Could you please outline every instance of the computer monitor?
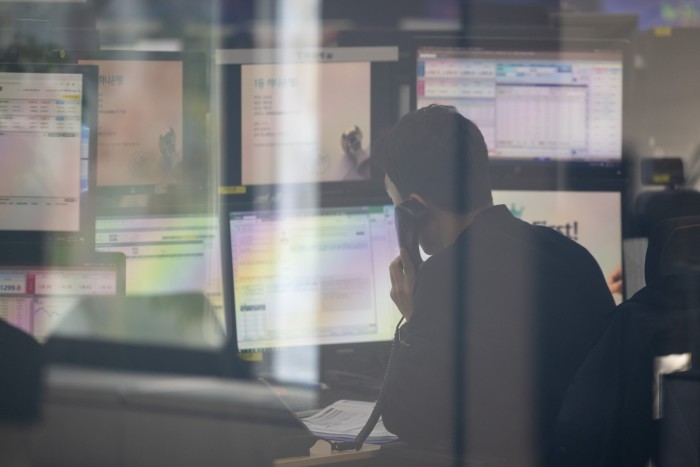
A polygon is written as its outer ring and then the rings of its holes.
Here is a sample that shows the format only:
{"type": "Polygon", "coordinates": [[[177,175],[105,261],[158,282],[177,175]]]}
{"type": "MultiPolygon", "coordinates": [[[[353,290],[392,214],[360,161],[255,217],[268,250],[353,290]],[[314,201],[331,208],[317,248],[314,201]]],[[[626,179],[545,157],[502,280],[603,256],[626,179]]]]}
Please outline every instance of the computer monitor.
{"type": "Polygon", "coordinates": [[[619,41],[581,41],[470,39],[422,38],[416,42],[416,77],[413,97],[413,109],[436,103],[455,106],[461,113],[475,122],[484,135],[492,166],[496,169],[513,168],[524,169],[565,168],[582,175],[620,177],[622,167],[623,115],[623,81],[624,43],[619,41]]]}
{"type": "Polygon", "coordinates": [[[99,135],[97,147],[97,165],[96,184],[101,194],[118,195],[139,193],[166,194],[184,183],[197,185],[203,183],[201,171],[196,171],[192,161],[197,160],[199,166],[208,166],[203,148],[204,122],[208,99],[203,91],[205,67],[200,55],[172,52],[82,51],[74,53],[78,63],[99,66],[99,135]]]}
{"type": "MultiPolygon", "coordinates": [[[[393,206],[368,204],[363,206],[326,207],[280,211],[265,208],[247,209],[234,207],[226,209],[224,256],[225,260],[227,305],[234,318],[239,351],[290,347],[388,341],[392,339],[395,325],[400,316],[389,296],[391,285],[387,267],[398,254],[393,206]]],[[[598,263],[606,277],[610,277],[622,265],[621,216],[621,196],[619,192],[527,191],[497,191],[493,192],[494,204],[505,204],[516,217],[533,224],[552,228],[587,248],[598,263]]],[[[614,296],[619,303],[623,294],[614,296]]]]}
{"type": "Polygon", "coordinates": [[[391,341],[400,313],[389,297],[391,287],[387,266],[398,255],[393,206],[381,204],[366,204],[359,206],[304,208],[281,211],[264,208],[250,209],[231,207],[224,211],[225,235],[226,287],[227,307],[234,316],[238,350],[242,352],[272,349],[391,341]]]}
{"type": "Polygon", "coordinates": [[[398,51],[396,47],[347,47],[343,48],[292,49],[217,50],[215,56],[221,100],[219,137],[224,186],[267,186],[298,184],[324,184],[326,188],[344,181],[346,187],[372,179],[373,170],[369,162],[371,144],[395,123],[398,111],[398,90],[396,74],[398,51]]]}
{"type": "MultiPolygon", "coordinates": [[[[617,270],[622,271],[621,192],[585,191],[515,191],[493,190],[493,203],[506,205],[514,216],[532,224],[544,226],[554,229],[585,247],[597,261],[606,278],[610,278],[617,270]]],[[[619,292],[613,294],[617,304],[623,300],[622,285],[619,292]]]]}
{"type": "Polygon", "coordinates": [[[71,309],[75,307],[81,298],[91,296],[110,296],[124,294],[124,256],[120,254],[107,254],[93,253],[89,255],[77,255],[73,252],[48,252],[44,255],[33,244],[2,243],[0,249],[3,253],[0,263],[0,318],[32,335],[39,340],[44,341],[71,309]]]}
{"type": "Polygon", "coordinates": [[[93,228],[88,182],[81,185],[81,171],[90,166],[89,161],[93,161],[96,136],[97,68],[88,66],[0,64],[0,189],[0,237],[6,239],[50,238],[91,239],[93,228]]]}
{"type": "Polygon", "coordinates": [[[95,243],[96,250],[102,252],[122,252],[126,257],[126,295],[164,295],[191,292],[202,292],[207,296],[221,324],[225,327],[223,305],[218,217],[209,215],[186,214],[156,215],[115,213],[97,217],[95,243]]]}

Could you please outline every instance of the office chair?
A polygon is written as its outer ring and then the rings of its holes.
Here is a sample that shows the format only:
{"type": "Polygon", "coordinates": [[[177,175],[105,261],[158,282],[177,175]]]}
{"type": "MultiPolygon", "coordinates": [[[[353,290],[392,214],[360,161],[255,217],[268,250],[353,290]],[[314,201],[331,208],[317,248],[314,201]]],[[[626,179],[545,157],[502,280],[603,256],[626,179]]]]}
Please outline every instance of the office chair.
{"type": "MultiPolygon", "coordinates": [[[[650,234],[645,265],[645,277],[648,285],[666,276],[683,275],[691,275],[695,272],[700,271],[700,215],[666,219],[659,222],[650,234]]],[[[689,286],[697,286],[698,284],[689,283],[689,286]]]]}
{"type": "MultiPolygon", "coordinates": [[[[632,299],[649,307],[641,312],[640,317],[648,335],[652,354],[655,358],[654,379],[659,382],[664,374],[688,369],[688,362],[680,358],[678,367],[661,370],[664,359],[691,353],[693,360],[691,366],[697,367],[700,362],[698,355],[700,348],[700,328],[698,324],[700,313],[700,216],[687,216],[659,221],[650,233],[645,265],[645,275],[647,286],[632,299]]],[[[689,438],[683,439],[679,434],[688,432],[688,427],[700,422],[700,411],[697,405],[698,399],[678,397],[686,391],[678,386],[693,385],[694,378],[664,377],[654,396],[664,401],[656,411],[660,421],[654,429],[659,431],[653,442],[658,444],[658,456],[667,466],[669,459],[678,459],[673,454],[680,452],[691,452],[698,449],[697,439],[690,445],[689,438]],[[679,417],[679,404],[688,406],[680,409],[685,416],[679,417]]],[[[674,464],[669,465],[698,465],[694,464],[674,464]]]]}
{"type": "Polygon", "coordinates": [[[700,216],[700,192],[692,189],[682,188],[686,183],[683,162],[681,158],[648,158],[641,161],[641,180],[643,185],[662,186],[664,190],[646,191],[639,194],[635,200],[631,230],[633,237],[623,239],[625,280],[625,287],[626,297],[630,297],[645,286],[645,262],[648,239],[657,223],[665,219],[689,216],[700,216]]]}
{"type": "Polygon", "coordinates": [[[700,216],[700,192],[690,189],[681,188],[685,182],[683,162],[681,158],[671,158],[653,159],[649,158],[641,160],[642,183],[646,185],[665,186],[663,191],[648,191],[640,193],[635,202],[634,212],[636,236],[641,237],[649,237],[657,223],[665,219],[689,216],[700,216]]]}
{"type": "MultiPolygon", "coordinates": [[[[700,216],[664,220],[651,233],[645,268],[647,282],[659,295],[664,297],[667,307],[664,311],[671,317],[675,314],[675,332],[660,339],[656,346],[665,353],[691,352],[692,368],[700,366],[700,279],[700,216]]],[[[700,465],[700,439],[696,436],[700,425],[700,398],[697,393],[700,386],[700,371],[694,370],[663,376],[661,388],[662,405],[659,432],[659,458],[663,466],[683,466],[700,465]]]]}
{"type": "Polygon", "coordinates": [[[641,193],[638,197],[635,204],[635,216],[637,229],[639,236],[649,236],[657,223],[665,219],[674,218],[684,216],[700,216],[700,192],[688,189],[675,189],[670,190],[647,192],[641,193]]]}
{"type": "Polygon", "coordinates": [[[557,450],[550,465],[567,466],[645,466],[650,458],[657,459],[659,455],[658,435],[659,423],[652,417],[655,404],[654,394],[655,366],[658,357],[687,353],[694,345],[697,349],[697,326],[691,323],[696,320],[700,285],[700,216],[662,220],[650,233],[645,265],[646,286],[629,299],[618,306],[609,318],[609,324],[587,356],[570,385],[560,409],[555,436],[557,450]]]}

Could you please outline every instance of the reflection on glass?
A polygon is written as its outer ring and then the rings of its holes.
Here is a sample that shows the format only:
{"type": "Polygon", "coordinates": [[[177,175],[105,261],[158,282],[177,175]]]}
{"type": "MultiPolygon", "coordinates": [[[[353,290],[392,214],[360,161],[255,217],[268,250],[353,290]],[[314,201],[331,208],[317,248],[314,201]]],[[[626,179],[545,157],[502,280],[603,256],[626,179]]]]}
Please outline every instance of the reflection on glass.
{"type": "MultiPolygon", "coordinates": [[[[275,158],[279,164],[276,168],[276,182],[283,182],[291,176],[291,180],[308,180],[308,173],[317,173],[320,159],[319,132],[321,117],[318,112],[320,102],[319,89],[319,69],[315,66],[299,66],[295,61],[294,48],[315,48],[319,46],[320,30],[320,2],[316,0],[305,0],[293,4],[279,1],[280,13],[277,28],[277,43],[280,66],[278,72],[280,76],[271,76],[272,81],[289,79],[298,85],[277,91],[275,107],[279,106],[282,115],[289,118],[276,119],[272,124],[272,131],[279,136],[274,145],[275,158]],[[299,142],[304,150],[299,152],[299,142]],[[285,115],[291,109],[291,114],[285,115]]],[[[310,347],[301,360],[313,364],[299,366],[299,357],[281,352],[275,362],[275,371],[282,379],[312,382],[319,382],[318,351],[317,347],[310,347]]],[[[304,190],[299,196],[282,196],[278,198],[276,209],[282,212],[303,206],[312,207],[319,205],[318,190],[304,190]]],[[[312,311],[318,309],[316,305],[320,300],[319,296],[308,295],[300,298],[299,307],[304,307],[311,312],[286,320],[287,328],[294,321],[296,325],[309,326],[320,318],[312,311]]],[[[276,266],[276,277],[283,277],[289,273],[283,267],[294,263],[294,254],[288,249],[280,249],[279,254],[280,261],[276,266]]],[[[308,275],[319,277],[319,259],[312,249],[311,254],[307,256],[305,264],[295,264],[295,268],[304,268],[308,275]]],[[[313,245],[317,240],[317,232],[312,229],[296,239],[303,246],[313,245]]],[[[283,301],[284,297],[277,295],[274,300],[277,310],[292,304],[283,301]]],[[[275,326],[275,331],[280,338],[286,331],[275,326]]],[[[291,226],[283,219],[281,227],[284,231],[291,226]]]]}
{"type": "Polygon", "coordinates": [[[218,218],[208,215],[157,215],[135,214],[131,215],[99,216],[97,220],[96,231],[96,251],[125,253],[126,259],[126,294],[142,296],[192,292],[203,292],[213,306],[218,320],[225,327],[222,291],[221,267],[218,218]]]}
{"type": "Polygon", "coordinates": [[[153,345],[218,349],[224,342],[225,332],[214,318],[212,307],[202,294],[179,294],[141,297],[91,297],[82,299],[69,311],[53,333],[55,337],[79,339],[101,340],[119,343],[133,343],[153,345]]]}

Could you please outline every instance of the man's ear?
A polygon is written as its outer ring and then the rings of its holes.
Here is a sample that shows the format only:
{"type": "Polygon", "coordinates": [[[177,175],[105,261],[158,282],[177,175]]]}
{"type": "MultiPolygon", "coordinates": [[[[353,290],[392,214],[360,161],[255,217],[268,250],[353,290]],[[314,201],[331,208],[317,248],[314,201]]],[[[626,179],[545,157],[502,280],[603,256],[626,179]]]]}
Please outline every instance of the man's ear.
{"type": "Polygon", "coordinates": [[[412,193],[408,199],[412,199],[422,204],[427,210],[427,215],[419,231],[419,243],[422,249],[428,254],[432,255],[438,251],[443,247],[441,239],[440,230],[439,219],[436,215],[440,211],[436,211],[434,204],[430,202],[420,195],[416,193],[412,193]]]}

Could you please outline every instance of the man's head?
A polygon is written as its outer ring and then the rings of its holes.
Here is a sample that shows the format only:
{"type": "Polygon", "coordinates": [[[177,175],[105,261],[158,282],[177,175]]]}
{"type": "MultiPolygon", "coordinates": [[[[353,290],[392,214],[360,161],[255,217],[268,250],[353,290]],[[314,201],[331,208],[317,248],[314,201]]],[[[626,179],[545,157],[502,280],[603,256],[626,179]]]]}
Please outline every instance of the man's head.
{"type": "Polygon", "coordinates": [[[376,164],[384,170],[387,191],[395,206],[412,197],[428,207],[429,216],[419,229],[420,244],[425,252],[431,255],[452,244],[463,230],[469,225],[479,211],[492,205],[491,184],[489,180],[488,153],[484,139],[476,125],[459,114],[455,108],[439,105],[432,105],[410,113],[403,117],[382,141],[373,148],[372,157],[376,164]]]}
{"type": "MultiPolygon", "coordinates": [[[[389,133],[373,150],[372,159],[385,171],[387,188],[395,204],[413,197],[425,203],[432,212],[440,211],[440,216],[466,217],[492,204],[487,148],[481,133],[474,123],[459,114],[453,106],[430,105],[405,115],[389,133]]],[[[431,243],[430,226],[426,226],[427,235],[421,235],[424,249],[431,243]]],[[[434,231],[439,226],[433,226],[434,231]]]]}

